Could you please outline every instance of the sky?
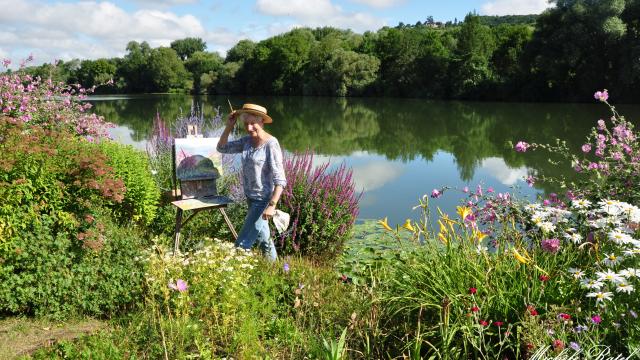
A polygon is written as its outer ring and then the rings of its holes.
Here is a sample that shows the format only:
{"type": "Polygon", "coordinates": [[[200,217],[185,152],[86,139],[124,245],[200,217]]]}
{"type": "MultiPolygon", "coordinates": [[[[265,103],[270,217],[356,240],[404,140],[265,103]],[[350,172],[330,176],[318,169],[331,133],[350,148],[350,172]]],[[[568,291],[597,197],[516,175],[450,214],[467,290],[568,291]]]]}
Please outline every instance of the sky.
{"type": "Polygon", "coordinates": [[[124,56],[126,44],[131,40],[146,41],[153,47],[169,45],[171,41],[188,37],[200,37],[206,42],[208,51],[218,51],[222,56],[241,39],[262,40],[298,27],[330,26],[352,30],[359,33],[369,30],[374,31],[383,26],[394,26],[401,22],[411,25],[432,15],[435,21],[462,20],[469,11],[484,15],[537,14],[550,6],[547,0],[295,0],[142,0],[124,1],[118,0],[100,1],[46,0],[0,0],[0,59],[9,58],[15,64],[33,54],[35,64],[58,60],[85,59],[124,56]]]}

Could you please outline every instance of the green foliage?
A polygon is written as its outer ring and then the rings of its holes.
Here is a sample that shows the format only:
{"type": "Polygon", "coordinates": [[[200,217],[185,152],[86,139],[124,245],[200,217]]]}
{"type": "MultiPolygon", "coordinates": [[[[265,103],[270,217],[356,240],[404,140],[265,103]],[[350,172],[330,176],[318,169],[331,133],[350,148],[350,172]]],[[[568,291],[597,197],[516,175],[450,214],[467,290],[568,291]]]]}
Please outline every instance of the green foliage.
{"type": "Polygon", "coordinates": [[[186,70],[182,61],[178,58],[178,54],[172,48],[160,47],[151,50],[148,60],[147,66],[150,85],[153,91],[162,92],[178,91],[189,87],[185,84],[189,81],[189,74],[186,70]]]}
{"type": "Polygon", "coordinates": [[[82,314],[100,317],[112,316],[136,302],[141,294],[142,267],[134,258],[140,254],[143,236],[132,229],[118,227],[110,221],[108,215],[96,212],[91,217],[96,229],[76,234],[72,229],[60,230],[62,218],[46,214],[41,215],[39,221],[33,221],[27,228],[20,231],[19,237],[14,237],[10,249],[0,250],[0,256],[3,260],[0,270],[0,279],[6,287],[0,292],[1,312],[5,314],[15,313],[62,318],[72,315],[82,314]]]}
{"type": "Polygon", "coordinates": [[[184,61],[188,59],[193,55],[198,52],[204,52],[207,46],[205,42],[200,38],[196,38],[188,37],[183,39],[172,41],[169,46],[176,52],[180,59],[184,61]]]}
{"type": "Polygon", "coordinates": [[[219,72],[222,66],[223,60],[218,53],[210,53],[199,51],[194,53],[193,53],[185,63],[185,68],[192,74],[194,81],[193,91],[196,93],[203,93],[213,81],[213,79],[204,78],[204,84],[202,76],[207,76],[214,77],[217,72],[219,72]]]}
{"type": "Polygon", "coordinates": [[[125,189],[124,197],[121,202],[113,203],[111,206],[117,219],[124,223],[131,222],[145,224],[150,224],[154,219],[160,195],[160,192],[151,172],[148,157],[144,152],[135,149],[131,146],[123,145],[117,142],[105,140],[97,144],[99,148],[108,158],[107,165],[111,167],[116,177],[123,182],[125,189]]]}
{"type": "Polygon", "coordinates": [[[80,67],[74,72],[74,79],[87,89],[97,85],[106,83],[110,80],[116,77],[116,73],[117,69],[116,64],[113,60],[103,59],[96,60],[84,60],[80,63],[80,67]]]}
{"type": "Polygon", "coordinates": [[[8,125],[4,121],[1,126],[4,141],[0,146],[3,152],[0,193],[4,201],[0,208],[0,281],[6,285],[0,293],[0,312],[56,316],[61,317],[72,314],[110,315],[132,302],[139,293],[140,274],[133,259],[138,253],[142,235],[114,226],[103,207],[123,201],[124,185],[107,164],[107,159],[94,144],[62,132],[8,125]]]}

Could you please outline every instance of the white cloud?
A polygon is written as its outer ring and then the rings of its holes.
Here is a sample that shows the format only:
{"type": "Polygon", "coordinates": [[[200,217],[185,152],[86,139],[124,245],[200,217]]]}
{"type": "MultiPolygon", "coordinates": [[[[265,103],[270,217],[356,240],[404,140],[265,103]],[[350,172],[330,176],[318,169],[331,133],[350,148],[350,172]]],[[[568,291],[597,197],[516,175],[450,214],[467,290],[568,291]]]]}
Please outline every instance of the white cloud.
{"type": "Polygon", "coordinates": [[[359,3],[378,8],[382,8],[389,7],[400,4],[404,3],[406,0],[350,0],[353,2],[359,3]]]}
{"type": "Polygon", "coordinates": [[[498,158],[492,157],[493,158],[488,158],[482,161],[481,167],[498,180],[505,185],[512,185],[527,176],[528,172],[526,167],[511,168],[506,164],[502,158],[498,158]]]}
{"type": "Polygon", "coordinates": [[[193,4],[198,2],[200,0],[133,0],[134,2],[144,4],[151,4],[157,6],[165,6],[165,7],[177,5],[193,4]]]}
{"type": "Polygon", "coordinates": [[[377,189],[394,180],[402,174],[404,170],[401,164],[394,163],[390,163],[386,161],[372,161],[364,165],[354,166],[353,168],[353,178],[357,189],[366,192],[377,189]]]}
{"type": "Polygon", "coordinates": [[[553,6],[546,0],[494,0],[484,3],[481,7],[481,13],[484,15],[519,15],[538,14],[547,8],[553,6]]]}
{"type": "Polygon", "coordinates": [[[142,9],[130,12],[108,1],[98,2],[93,1],[46,3],[35,0],[0,0],[0,6],[3,10],[0,14],[0,48],[11,49],[6,55],[14,58],[25,57],[25,54],[33,52],[37,63],[48,62],[57,59],[85,58],[92,59],[103,57],[122,56],[129,40],[148,41],[152,47],[167,46],[174,40],[186,37],[199,37],[206,41],[209,49],[227,49],[245,36],[220,28],[208,31],[194,15],[179,15],[169,11],[142,9]]]}
{"type": "Polygon", "coordinates": [[[256,5],[257,11],[263,14],[274,16],[285,16],[293,18],[303,26],[317,27],[318,26],[332,26],[340,28],[347,28],[358,31],[375,30],[384,25],[384,21],[369,14],[360,12],[352,13],[346,12],[339,6],[335,5],[329,0],[317,0],[313,1],[301,0],[257,0],[256,5]]]}

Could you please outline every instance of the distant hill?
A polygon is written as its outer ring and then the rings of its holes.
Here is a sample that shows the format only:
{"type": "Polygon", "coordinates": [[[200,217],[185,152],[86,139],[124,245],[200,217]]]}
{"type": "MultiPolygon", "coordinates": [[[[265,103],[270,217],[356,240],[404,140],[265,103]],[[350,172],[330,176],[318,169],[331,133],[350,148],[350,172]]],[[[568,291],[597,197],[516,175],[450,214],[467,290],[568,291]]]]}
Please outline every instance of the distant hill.
{"type": "Polygon", "coordinates": [[[522,24],[535,25],[536,20],[539,15],[506,15],[504,16],[479,16],[480,20],[483,24],[491,26],[497,26],[503,24],[515,25],[516,24],[522,24]]]}

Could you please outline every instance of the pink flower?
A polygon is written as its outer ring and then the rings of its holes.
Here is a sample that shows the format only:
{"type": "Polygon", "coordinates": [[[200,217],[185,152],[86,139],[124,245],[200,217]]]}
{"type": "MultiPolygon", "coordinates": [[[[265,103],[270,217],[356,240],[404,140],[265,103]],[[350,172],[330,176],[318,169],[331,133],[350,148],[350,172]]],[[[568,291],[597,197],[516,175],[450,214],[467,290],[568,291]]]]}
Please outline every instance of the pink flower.
{"type": "Polygon", "coordinates": [[[469,293],[471,294],[475,294],[477,293],[477,289],[478,288],[473,287],[469,288],[469,293]]]}
{"type": "Polygon", "coordinates": [[[595,315],[591,317],[591,321],[595,324],[599,324],[602,322],[602,318],[599,315],[595,315]]]}
{"type": "Polygon", "coordinates": [[[550,253],[556,253],[560,248],[560,240],[556,238],[550,238],[552,239],[548,239],[542,240],[541,245],[543,249],[544,250],[550,253]]]}
{"type": "Polygon", "coordinates": [[[431,197],[434,198],[439,198],[442,194],[442,192],[437,189],[433,189],[431,193],[431,197]]]}
{"type": "Polygon", "coordinates": [[[483,320],[479,321],[479,324],[483,326],[487,326],[490,324],[487,322],[488,321],[483,320]]]}
{"type": "Polygon", "coordinates": [[[188,287],[187,282],[181,279],[177,279],[176,283],[173,283],[169,282],[168,287],[173,290],[181,292],[183,292],[187,291],[188,287]]]}
{"type": "Polygon", "coordinates": [[[504,323],[500,321],[495,321],[493,324],[498,327],[501,327],[504,323]]]}
{"type": "Polygon", "coordinates": [[[2,62],[4,67],[8,67],[11,63],[11,60],[9,59],[3,59],[2,62]]]}
{"type": "Polygon", "coordinates": [[[604,130],[606,127],[604,120],[601,119],[597,121],[598,129],[600,130],[604,130]]]}
{"type": "Polygon", "coordinates": [[[608,92],[609,91],[605,89],[602,91],[598,91],[594,93],[594,97],[595,99],[600,101],[603,102],[607,101],[609,96],[608,92]]]}
{"type": "Polygon", "coordinates": [[[551,278],[547,275],[540,275],[539,278],[540,281],[545,282],[549,280],[551,278]]]}
{"type": "Polygon", "coordinates": [[[558,313],[558,318],[562,320],[565,320],[566,321],[571,319],[571,316],[568,314],[564,313],[560,313],[559,315],[558,313]]]}
{"type": "Polygon", "coordinates": [[[464,194],[465,193],[468,193],[469,191],[468,185],[467,187],[466,185],[463,189],[464,194]]]}
{"type": "Polygon", "coordinates": [[[619,152],[614,152],[612,155],[613,159],[617,161],[620,161],[622,158],[622,154],[619,152]]]}
{"type": "Polygon", "coordinates": [[[587,144],[589,143],[582,145],[582,150],[584,153],[588,153],[590,152],[592,148],[591,144],[587,144]]]}
{"type": "Polygon", "coordinates": [[[528,147],[531,145],[523,141],[519,141],[514,147],[517,152],[526,152],[528,147]]]}

